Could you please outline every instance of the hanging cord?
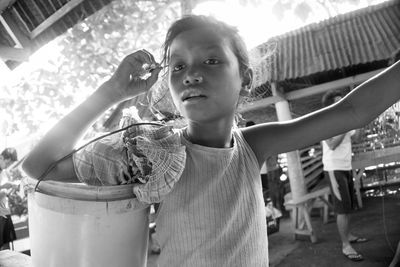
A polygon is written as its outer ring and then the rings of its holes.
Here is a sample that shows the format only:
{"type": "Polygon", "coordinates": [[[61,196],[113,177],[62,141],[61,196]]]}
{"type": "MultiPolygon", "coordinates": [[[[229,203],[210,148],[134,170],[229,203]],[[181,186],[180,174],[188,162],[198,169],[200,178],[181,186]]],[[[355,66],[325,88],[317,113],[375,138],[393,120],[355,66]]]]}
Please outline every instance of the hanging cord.
{"type": "Polygon", "coordinates": [[[39,176],[38,181],[34,189],[35,192],[38,191],[38,187],[40,183],[48,174],[51,170],[53,170],[56,165],[63,160],[71,156],[88,145],[99,140],[111,135],[124,131],[134,126],[149,125],[160,126],[165,126],[164,124],[148,122],[144,122],[142,123],[134,123],[122,128],[103,135],[96,138],[79,147],[60,159],[54,162],[39,176]]]}

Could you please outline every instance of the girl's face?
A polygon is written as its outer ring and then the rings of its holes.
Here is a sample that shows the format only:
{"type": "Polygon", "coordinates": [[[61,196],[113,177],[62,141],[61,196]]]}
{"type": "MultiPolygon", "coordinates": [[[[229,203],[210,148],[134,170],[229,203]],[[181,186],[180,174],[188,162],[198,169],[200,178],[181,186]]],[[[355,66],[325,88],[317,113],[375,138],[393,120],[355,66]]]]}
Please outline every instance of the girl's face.
{"type": "Polygon", "coordinates": [[[217,121],[223,119],[233,119],[241,88],[242,88],[242,79],[239,72],[239,64],[237,58],[233,52],[227,38],[223,38],[206,28],[186,31],[179,34],[173,41],[170,48],[169,69],[168,78],[172,96],[176,106],[183,116],[191,121],[200,122],[204,122],[217,121]]]}

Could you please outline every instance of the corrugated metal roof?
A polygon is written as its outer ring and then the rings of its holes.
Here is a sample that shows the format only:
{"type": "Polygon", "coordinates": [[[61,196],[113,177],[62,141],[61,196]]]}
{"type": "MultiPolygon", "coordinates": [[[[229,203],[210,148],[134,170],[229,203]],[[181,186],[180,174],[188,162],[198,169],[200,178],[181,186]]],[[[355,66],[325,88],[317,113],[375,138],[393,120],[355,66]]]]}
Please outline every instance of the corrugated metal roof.
{"type": "MultiPolygon", "coordinates": [[[[0,45],[11,47],[18,47],[17,41],[22,44],[22,47],[28,47],[33,52],[42,46],[63,33],[76,24],[102,8],[113,0],[21,0],[15,1],[11,1],[11,5],[1,12],[2,20],[0,24],[0,45]],[[10,26],[14,36],[7,30],[4,24],[10,26]]],[[[11,68],[19,62],[9,61],[5,62],[11,68]]]]}
{"type": "Polygon", "coordinates": [[[356,65],[391,59],[400,51],[400,0],[393,0],[337,16],[318,23],[312,24],[291,32],[272,38],[255,49],[261,53],[270,53],[271,46],[276,49],[264,64],[262,73],[264,81],[281,81],[303,77],[322,72],[330,71],[356,65]]]}

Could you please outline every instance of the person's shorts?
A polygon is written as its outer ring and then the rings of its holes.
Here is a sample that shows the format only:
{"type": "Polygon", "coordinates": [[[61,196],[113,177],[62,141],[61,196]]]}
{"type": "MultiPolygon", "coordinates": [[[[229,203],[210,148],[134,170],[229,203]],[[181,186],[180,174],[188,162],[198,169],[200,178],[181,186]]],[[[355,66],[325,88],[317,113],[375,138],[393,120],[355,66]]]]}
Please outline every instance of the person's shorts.
{"type": "Polygon", "coordinates": [[[6,215],[6,218],[2,216],[0,216],[0,247],[4,244],[6,244],[15,240],[16,239],[16,235],[13,223],[10,215],[6,215]]]}
{"type": "Polygon", "coordinates": [[[333,204],[334,210],[337,214],[346,214],[351,213],[354,208],[355,203],[354,200],[354,186],[353,179],[351,171],[339,170],[334,171],[324,171],[324,174],[330,185],[332,193],[333,204]],[[334,190],[331,179],[335,179],[338,186],[338,190],[334,190]]]}

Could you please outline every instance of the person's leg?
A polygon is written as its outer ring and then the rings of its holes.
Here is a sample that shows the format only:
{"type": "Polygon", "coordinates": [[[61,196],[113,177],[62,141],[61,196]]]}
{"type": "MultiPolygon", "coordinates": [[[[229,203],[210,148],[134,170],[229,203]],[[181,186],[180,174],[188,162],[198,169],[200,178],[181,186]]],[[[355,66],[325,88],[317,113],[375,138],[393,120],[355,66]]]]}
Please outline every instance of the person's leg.
{"type": "Polygon", "coordinates": [[[0,250],[7,249],[6,244],[7,246],[7,242],[5,242],[5,235],[4,237],[6,222],[6,218],[4,216],[0,216],[0,250]]]}
{"type": "Polygon", "coordinates": [[[350,245],[349,238],[349,219],[347,214],[337,214],[337,224],[338,230],[343,246],[348,246],[350,245]]]}
{"type": "Polygon", "coordinates": [[[343,253],[348,254],[357,254],[357,253],[351,245],[349,239],[350,235],[349,226],[349,215],[347,214],[337,214],[337,224],[338,230],[342,243],[342,249],[343,253]]]}
{"type": "Polygon", "coordinates": [[[334,208],[337,218],[336,218],[338,230],[342,244],[342,253],[347,257],[352,260],[358,261],[363,259],[361,255],[355,251],[355,250],[351,245],[349,239],[351,237],[349,229],[349,213],[352,208],[352,203],[348,185],[348,173],[345,171],[328,171],[327,174],[329,178],[332,191],[334,208]]]}
{"type": "MultiPolygon", "coordinates": [[[[349,195],[349,207],[348,205],[349,212],[358,208],[355,191],[354,183],[352,173],[350,170],[348,173],[347,171],[348,176],[347,177],[347,183],[349,195]]],[[[351,221],[348,222],[349,228],[348,235],[348,239],[350,243],[360,243],[368,241],[368,239],[364,237],[356,236],[351,233],[350,222],[351,221]]]]}
{"type": "Polygon", "coordinates": [[[4,222],[4,226],[2,232],[2,240],[3,244],[0,249],[0,250],[9,249],[10,247],[10,242],[14,242],[12,241],[16,240],[16,235],[14,227],[12,220],[11,215],[6,215],[5,221],[4,222]]]}

